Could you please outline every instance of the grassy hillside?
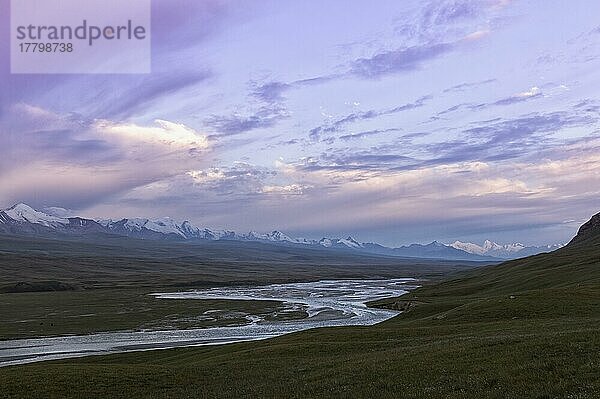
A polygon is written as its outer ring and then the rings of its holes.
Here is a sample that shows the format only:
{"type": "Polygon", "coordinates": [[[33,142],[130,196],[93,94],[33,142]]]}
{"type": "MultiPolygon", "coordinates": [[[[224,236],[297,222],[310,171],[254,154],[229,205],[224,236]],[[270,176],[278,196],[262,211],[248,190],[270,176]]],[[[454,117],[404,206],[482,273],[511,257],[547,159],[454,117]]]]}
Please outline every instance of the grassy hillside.
{"type": "Polygon", "coordinates": [[[532,290],[571,288],[576,289],[585,286],[600,286],[600,235],[586,240],[572,244],[554,252],[506,262],[495,267],[485,268],[470,272],[463,273],[458,277],[438,284],[423,290],[415,295],[439,296],[460,296],[466,299],[481,296],[499,295],[532,290]]]}
{"type": "Polygon", "coordinates": [[[424,287],[398,299],[381,301],[376,305],[403,308],[405,313],[374,327],[320,329],[293,334],[262,342],[125,354],[43,363],[0,369],[0,391],[4,397],[221,398],[259,397],[280,398],[599,398],[600,393],[600,236],[596,235],[554,252],[472,271],[444,282],[424,287]]]}

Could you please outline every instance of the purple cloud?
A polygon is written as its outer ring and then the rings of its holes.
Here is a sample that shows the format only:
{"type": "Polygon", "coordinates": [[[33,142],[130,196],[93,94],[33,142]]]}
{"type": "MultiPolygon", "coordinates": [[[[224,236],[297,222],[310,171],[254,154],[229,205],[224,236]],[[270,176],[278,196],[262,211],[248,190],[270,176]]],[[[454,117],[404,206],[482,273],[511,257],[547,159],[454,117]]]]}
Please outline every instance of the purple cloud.
{"type": "Polygon", "coordinates": [[[361,58],[356,60],[352,63],[350,73],[357,76],[370,79],[376,79],[389,74],[416,70],[422,66],[424,62],[432,60],[452,51],[457,47],[453,44],[449,43],[439,43],[433,44],[419,45],[380,53],[368,58],[361,58]]]}
{"type": "Polygon", "coordinates": [[[269,103],[279,103],[284,101],[283,93],[292,88],[292,84],[285,83],[276,81],[273,81],[262,84],[253,84],[254,87],[251,93],[251,95],[264,102],[269,103]]]}
{"type": "Polygon", "coordinates": [[[414,102],[391,108],[382,110],[372,110],[352,113],[327,124],[316,127],[310,130],[309,135],[310,139],[314,141],[320,140],[322,135],[328,133],[340,132],[346,125],[359,121],[372,119],[387,115],[394,114],[422,107],[430,100],[434,97],[430,95],[426,95],[414,101],[414,102]]]}
{"type": "Polygon", "coordinates": [[[455,92],[462,92],[466,90],[466,89],[473,88],[492,83],[497,82],[497,79],[487,79],[482,81],[474,82],[467,82],[456,85],[443,90],[444,93],[455,92]]]}
{"type": "Polygon", "coordinates": [[[394,132],[400,132],[401,130],[402,129],[394,128],[390,128],[386,129],[378,129],[360,132],[359,133],[343,135],[338,138],[341,140],[347,141],[351,140],[358,139],[370,136],[373,136],[385,133],[394,132]]]}
{"type": "Polygon", "coordinates": [[[110,101],[106,101],[106,98],[93,101],[91,114],[96,117],[119,120],[127,118],[144,110],[151,105],[157,100],[176,93],[188,87],[191,87],[207,80],[213,76],[209,71],[177,71],[169,74],[158,73],[139,79],[131,79],[125,90],[119,87],[115,87],[107,95],[110,101]],[[92,108],[95,103],[100,104],[98,108],[92,108]]]}
{"type": "Polygon", "coordinates": [[[256,111],[250,114],[244,115],[236,113],[229,115],[213,115],[205,120],[205,125],[213,129],[215,133],[211,138],[226,136],[233,136],[261,128],[267,128],[275,126],[279,121],[288,117],[285,109],[279,106],[262,106],[256,111]]]}

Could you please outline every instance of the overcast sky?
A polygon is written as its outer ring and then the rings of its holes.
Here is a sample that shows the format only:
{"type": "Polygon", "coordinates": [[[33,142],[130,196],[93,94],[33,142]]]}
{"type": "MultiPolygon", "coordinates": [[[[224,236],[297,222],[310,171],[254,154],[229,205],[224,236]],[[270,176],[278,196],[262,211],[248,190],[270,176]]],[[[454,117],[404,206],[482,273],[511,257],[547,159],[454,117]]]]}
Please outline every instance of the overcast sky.
{"type": "Polygon", "coordinates": [[[418,242],[465,240],[481,243],[484,239],[531,244],[566,242],[582,222],[600,210],[600,2],[595,0],[559,1],[480,0],[398,1],[264,1],[154,0],[152,12],[153,72],[148,75],[10,75],[8,51],[8,0],[0,0],[0,209],[22,201],[35,207],[60,206],[87,217],[174,217],[208,227],[265,231],[279,229],[294,236],[352,235],[362,241],[376,241],[391,245],[418,242]]]}

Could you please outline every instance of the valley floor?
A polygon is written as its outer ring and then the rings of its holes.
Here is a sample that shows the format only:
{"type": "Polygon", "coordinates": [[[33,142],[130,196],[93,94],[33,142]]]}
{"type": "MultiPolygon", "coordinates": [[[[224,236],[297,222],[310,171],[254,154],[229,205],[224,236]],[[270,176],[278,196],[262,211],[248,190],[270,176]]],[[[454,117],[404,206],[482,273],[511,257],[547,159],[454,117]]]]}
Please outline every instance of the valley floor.
{"type": "MultiPolygon", "coordinates": [[[[105,289],[99,290],[23,293],[0,294],[0,340],[82,334],[124,330],[130,331],[143,330],[202,328],[247,324],[246,315],[266,315],[276,314],[284,308],[280,301],[219,300],[186,301],[162,300],[150,295],[157,290],[145,289],[105,289]],[[212,318],[205,317],[205,312],[211,312],[212,318]]],[[[306,316],[305,312],[286,313],[286,318],[302,318],[306,316]]]]}
{"type": "Polygon", "coordinates": [[[435,296],[426,290],[414,292],[401,300],[386,301],[388,305],[409,307],[407,312],[378,326],[318,329],[263,341],[211,347],[189,348],[84,358],[65,361],[48,362],[0,369],[0,398],[43,398],[137,398],[238,398],[242,397],[301,398],[399,398],[596,398],[600,396],[600,286],[592,285],[573,289],[533,290],[516,295],[504,294],[466,299],[461,296],[435,296]]]}

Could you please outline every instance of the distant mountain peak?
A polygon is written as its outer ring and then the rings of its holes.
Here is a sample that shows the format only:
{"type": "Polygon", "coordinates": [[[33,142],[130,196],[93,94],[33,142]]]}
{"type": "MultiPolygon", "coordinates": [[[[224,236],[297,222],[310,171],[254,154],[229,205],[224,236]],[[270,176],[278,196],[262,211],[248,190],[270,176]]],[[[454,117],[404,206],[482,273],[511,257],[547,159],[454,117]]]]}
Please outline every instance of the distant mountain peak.
{"type": "Polygon", "coordinates": [[[16,222],[38,224],[43,226],[50,227],[60,224],[64,225],[69,223],[69,219],[54,216],[38,211],[26,204],[22,203],[18,203],[7,209],[4,212],[9,218],[16,222]]]}
{"type": "Polygon", "coordinates": [[[270,234],[273,238],[282,239],[282,238],[287,239],[289,239],[289,237],[280,231],[276,230],[273,230],[270,234]]]}
{"type": "Polygon", "coordinates": [[[45,213],[49,215],[57,217],[68,218],[73,216],[73,212],[72,210],[60,207],[45,207],[41,210],[45,213]]]}
{"type": "Polygon", "coordinates": [[[6,210],[7,211],[11,211],[30,212],[36,212],[36,210],[24,203],[18,203],[14,205],[6,210]]]}
{"type": "Polygon", "coordinates": [[[485,256],[489,256],[506,259],[511,259],[524,257],[561,248],[563,246],[558,244],[542,246],[527,246],[521,243],[499,244],[490,240],[485,240],[483,245],[467,242],[456,241],[450,244],[451,247],[465,251],[472,254],[485,256]]]}

